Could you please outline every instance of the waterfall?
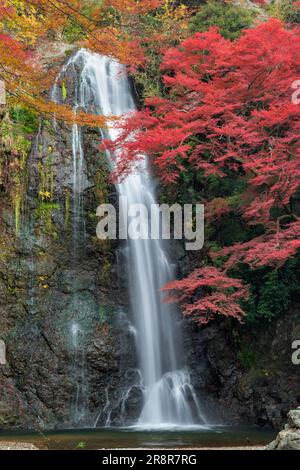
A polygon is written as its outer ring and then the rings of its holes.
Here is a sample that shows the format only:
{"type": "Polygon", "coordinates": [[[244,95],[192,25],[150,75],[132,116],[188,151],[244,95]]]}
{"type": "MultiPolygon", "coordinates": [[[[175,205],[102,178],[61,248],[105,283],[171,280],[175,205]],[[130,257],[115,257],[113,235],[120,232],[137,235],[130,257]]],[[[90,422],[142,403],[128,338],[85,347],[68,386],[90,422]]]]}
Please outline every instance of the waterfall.
{"type": "MultiPolygon", "coordinates": [[[[160,288],[175,277],[172,267],[160,240],[138,239],[127,241],[127,265],[129,281],[129,294],[135,330],[136,346],[140,370],[141,384],[144,394],[144,404],[137,425],[145,427],[161,427],[197,425],[206,423],[200,408],[191,381],[188,369],[184,363],[179,317],[174,307],[163,303],[160,288]]],[[[78,64],[81,70],[79,81],[79,91],[75,107],[79,106],[87,111],[109,116],[121,116],[135,110],[134,99],[125,67],[110,58],[91,53],[81,49],[71,60],[72,64],[78,64]]],[[[122,202],[126,200],[128,204],[143,204],[150,210],[151,205],[155,204],[155,185],[148,171],[147,157],[143,158],[139,171],[130,175],[116,186],[122,202]]],[[[79,154],[78,162],[82,162],[83,154],[78,127],[73,127],[73,154],[79,154]]],[[[113,140],[117,138],[119,131],[115,126],[111,126],[102,132],[102,136],[113,140]]],[[[74,165],[74,189],[80,177],[80,164],[74,165]]],[[[126,207],[120,207],[120,211],[125,211],[126,207]]],[[[114,163],[108,154],[112,167],[114,163]]],[[[148,220],[144,220],[147,227],[148,220]]]]}
{"type": "MultiPolygon", "coordinates": [[[[85,338],[84,328],[78,322],[76,318],[76,312],[82,307],[83,312],[86,306],[82,305],[75,291],[72,296],[72,305],[74,317],[69,326],[69,336],[73,355],[72,374],[72,380],[75,385],[75,395],[71,407],[71,421],[73,425],[79,427],[88,426],[89,420],[87,392],[88,386],[86,379],[85,338]]],[[[70,172],[72,176],[71,186],[72,188],[72,236],[71,265],[75,274],[80,261],[79,254],[86,236],[82,205],[83,192],[87,184],[84,168],[84,154],[82,138],[82,131],[80,126],[73,124],[71,132],[71,137],[72,159],[70,172]]],[[[51,95],[52,100],[57,103],[61,103],[61,91],[58,85],[58,80],[66,74],[70,67],[74,67],[76,63],[72,58],[62,69],[54,84],[51,95]]],[[[81,102],[80,88],[75,87],[75,93],[73,106],[75,113],[81,102]]],[[[56,120],[54,120],[54,128],[56,132],[59,132],[56,120]]],[[[75,75],[76,77],[76,71],[74,68],[75,75]]]]}

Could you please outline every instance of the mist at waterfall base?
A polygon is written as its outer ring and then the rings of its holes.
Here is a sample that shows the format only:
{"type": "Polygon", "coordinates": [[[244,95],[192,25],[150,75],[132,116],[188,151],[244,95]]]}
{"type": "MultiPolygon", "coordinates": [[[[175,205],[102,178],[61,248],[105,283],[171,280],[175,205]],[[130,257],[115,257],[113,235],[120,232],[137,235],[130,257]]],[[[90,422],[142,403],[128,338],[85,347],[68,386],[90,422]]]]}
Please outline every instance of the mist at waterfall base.
{"type": "MultiPolygon", "coordinates": [[[[184,360],[180,323],[180,316],[175,307],[163,303],[160,288],[175,277],[172,266],[160,240],[153,240],[149,239],[127,240],[126,261],[129,283],[129,297],[139,366],[138,375],[141,383],[135,385],[143,391],[144,403],[138,421],[133,425],[137,428],[152,429],[200,428],[208,426],[193,387],[188,369],[184,360]]],[[[92,53],[82,49],[71,58],[65,68],[76,65],[80,70],[74,105],[74,109],[81,108],[87,111],[108,116],[122,116],[136,109],[129,80],[126,74],[126,68],[111,58],[92,53]]],[[[73,214],[74,262],[76,262],[76,250],[80,239],[84,238],[84,226],[80,225],[81,198],[84,186],[84,155],[81,132],[76,124],[72,130],[73,170],[73,214]]],[[[154,183],[147,169],[147,158],[143,157],[138,170],[116,185],[117,192],[130,204],[142,204],[147,208],[156,203],[154,183]]],[[[85,398],[83,393],[84,365],[78,365],[78,382],[75,409],[75,417],[79,423],[85,410],[82,402],[85,398]]],[[[102,137],[116,140],[119,130],[113,125],[101,131],[102,137]]],[[[74,349],[77,347],[78,326],[74,323],[70,326],[74,349]]],[[[112,168],[115,161],[107,154],[112,168]]],[[[55,101],[58,89],[56,85],[53,93],[55,101]]],[[[76,353],[76,361],[80,356],[84,361],[84,355],[76,353]]],[[[109,413],[105,424],[110,425],[109,413]]]]}

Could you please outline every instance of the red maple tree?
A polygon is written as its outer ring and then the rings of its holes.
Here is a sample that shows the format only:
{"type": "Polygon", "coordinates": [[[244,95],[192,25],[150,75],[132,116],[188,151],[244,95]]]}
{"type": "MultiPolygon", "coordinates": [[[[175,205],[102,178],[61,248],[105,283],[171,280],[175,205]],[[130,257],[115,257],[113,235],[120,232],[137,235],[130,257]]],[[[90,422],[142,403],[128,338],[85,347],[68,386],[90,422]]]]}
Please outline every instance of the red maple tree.
{"type": "MultiPolygon", "coordinates": [[[[208,267],[197,270],[184,280],[171,283],[167,288],[175,292],[186,313],[198,316],[199,320],[205,322],[216,314],[221,313],[241,319],[243,313],[238,303],[240,296],[238,292],[245,292],[238,280],[229,280],[227,272],[238,263],[243,262],[253,268],[264,265],[282,266],[288,258],[296,254],[300,246],[300,219],[293,202],[300,184],[300,108],[291,102],[292,84],[300,76],[300,28],[287,29],[277,20],[273,19],[247,31],[235,42],[224,39],[214,27],[205,33],[198,33],[184,41],[180,46],[166,50],[161,67],[164,73],[164,81],[169,92],[167,98],[153,98],[148,100],[146,109],[131,115],[123,124],[122,131],[117,142],[104,142],[118,157],[118,176],[126,174],[133,169],[143,154],[147,154],[162,180],[168,184],[176,183],[189,164],[196,172],[222,177],[229,173],[244,177],[248,184],[239,204],[248,226],[262,225],[265,233],[247,242],[224,248],[221,254],[228,258],[222,269],[208,267]],[[199,286],[205,287],[199,300],[193,293],[199,286]]],[[[210,209],[219,211],[221,201],[210,202],[210,209]]],[[[226,212],[226,205],[222,204],[222,213],[226,212]]]]}
{"type": "Polygon", "coordinates": [[[247,287],[238,279],[228,277],[225,273],[221,273],[217,268],[210,266],[197,269],[186,278],[182,280],[171,282],[162,289],[170,294],[166,298],[167,303],[176,301],[181,303],[185,315],[193,318],[199,323],[205,324],[214,318],[215,315],[221,314],[230,317],[241,319],[245,314],[239,304],[239,300],[247,300],[249,293],[247,287]]]}

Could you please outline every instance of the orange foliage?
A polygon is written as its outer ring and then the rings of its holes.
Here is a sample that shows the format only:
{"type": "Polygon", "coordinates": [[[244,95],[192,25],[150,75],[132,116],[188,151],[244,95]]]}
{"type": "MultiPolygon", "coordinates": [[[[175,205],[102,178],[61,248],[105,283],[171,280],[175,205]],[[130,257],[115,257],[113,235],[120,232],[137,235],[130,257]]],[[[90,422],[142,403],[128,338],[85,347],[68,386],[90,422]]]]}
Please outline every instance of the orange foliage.
{"type": "Polygon", "coordinates": [[[76,115],[66,106],[55,105],[47,100],[45,92],[50,89],[57,72],[52,64],[52,70],[45,70],[39,64],[38,51],[41,44],[61,39],[64,28],[71,25],[82,31],[79,44],[99,53],[113,56],[134,70],[146,64],[145,48],[158,48],[178,38],[177,23],[183,31],[183,7],[173,7],[171,0],[107,0],[100,2],[89,0],[0,0],[0,80],[5,80],[7,92],[26,105],[44,114],[55,115],[58,119],[92,125],[104,125],[103,118],[86,115],[82,112],[76,115]],[[152,10],[162,25],[159,31],[149,28],[143,21],[145,15],[152,10]]]}
{"type": "Polygon", "coordinates": [[[141,14],[146,13],[149,11],[154,10],[158,8],[162,5],[164,0],[138,0],[134,1],[130,0],[106,0],[105,3],[106,6],[115,8],[119,11],[124,13],[137,14],[141,14]]]}

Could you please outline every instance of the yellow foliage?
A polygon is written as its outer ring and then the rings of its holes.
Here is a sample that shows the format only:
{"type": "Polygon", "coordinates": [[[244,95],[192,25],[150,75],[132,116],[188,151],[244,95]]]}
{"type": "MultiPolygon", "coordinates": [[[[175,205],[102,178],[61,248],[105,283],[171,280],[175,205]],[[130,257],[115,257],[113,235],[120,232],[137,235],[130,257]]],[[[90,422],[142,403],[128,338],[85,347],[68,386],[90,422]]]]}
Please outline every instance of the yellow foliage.
{"type": "Polygon", "coordinates": [[[94,51],[114,57],[135,70],[147,62],[147,54],[145,54],[145,41],[151,47],[160,48],[183,38],[187,30],[188,9],[171,0],[48,0],[0,0],[0,80],[5,80],[7,92],[28,107],[44,115],[72,123],[97,127],[105,127],[107,120],[100,116],[89,115],[81,111],[75,114],[73,110],[66,106],[53,103],[45,99],[45,91],[49,90],[58,71],[54,69],[43,69],[38,56],[39,46],[54,39],[61,39],[64,29],[70,25],[79,31],[81,39],[78,45],[84,45],[94,51]],[[162,26],[157,29],[146,25],[144,18],[148,15],[154,15],[162,26]]]}
{"type": "Polygon", "coordinates": [[[19,39],[24,41],[29,44],[34,44],[43,31],[44,27],[44,17],[38,14],[36,8],[27,1],[21,0],[3,0],[3,7],[6,8],[7,13],[1,23],[5,27],[19,39]]]}
{"type": "Polygon", "coordinates": [[[187,7],[183,4],[179,4],[173,0],[164,0],[164,2],[160,13],[157,14],[157,18],[160,19],[163,25],[163,31],[166,36],[170,36],[170,33],[177,41],[184,37],[188,29],[188,25],[189,13],[187,7]]]}
{"type": "Polygon", "coordinates": [[[41,201],[50,200],[51,198],[51,193],[47,191],[39,191],[39,197],[43,200],[41,201]]]}
{"type": "Polygon", "coordinates": [[[49,285],[46,281],[48,280],[48,276],[46,275],[39,275],[41,276],[37,276],[37,280],[39,284],[38,284],[40,288],[44,289],[48,289],[50,287],[49,285]]]}

